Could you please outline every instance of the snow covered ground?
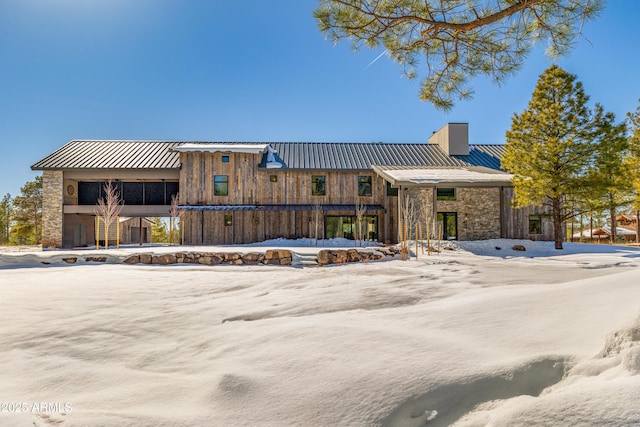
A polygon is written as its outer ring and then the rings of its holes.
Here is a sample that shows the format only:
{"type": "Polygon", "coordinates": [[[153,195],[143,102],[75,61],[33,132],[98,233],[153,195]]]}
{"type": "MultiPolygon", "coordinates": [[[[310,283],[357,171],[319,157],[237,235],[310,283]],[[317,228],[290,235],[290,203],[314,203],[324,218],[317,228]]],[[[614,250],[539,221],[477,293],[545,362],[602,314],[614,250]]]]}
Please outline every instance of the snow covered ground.
{"type": "MultiPolygon", "coordinates": [[[[537,426],[570,426],[638,425],[640,417],[640,249],[602,245],[566,244],[566,250],[556,251],[547,243],[496,240],[450,244],[439,254],[404,262],[400,260],[311,268],[270,266],[124,265],[115,262],[142,249],[136,247],[95,251],[0,252],[0,425],[115,426],[289,426],[422,426],[537,426]],[[108,262],[68,265],[60,261],[66,256],[108,255],[108,262]],[[512,251],[513,244],[525,244],[527,252],[512,251]]],[[[321,249],[283,241],[266,243],[307,256],[321,249]]],[[[153,247],[142,250],[157,253],[201,248],[153,247]]],[[[259,249],[249,246],[232,249],[254,251],[259,249]]]]}

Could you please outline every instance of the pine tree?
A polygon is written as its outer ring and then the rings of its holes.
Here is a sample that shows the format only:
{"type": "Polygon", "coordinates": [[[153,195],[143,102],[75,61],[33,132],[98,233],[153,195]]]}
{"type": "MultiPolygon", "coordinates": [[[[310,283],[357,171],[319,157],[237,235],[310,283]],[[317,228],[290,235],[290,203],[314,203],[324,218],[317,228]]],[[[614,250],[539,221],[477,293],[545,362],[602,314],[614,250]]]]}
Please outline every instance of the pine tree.
{"type": "Polygon", "coordinates": [[[611,243],[615,243],[617,239],[616,232],[616,210],[620,207],[628,205],[632,202],[632,181],[629,175],[629,164],[627,160],[630,154],[629,149],[629,142],[627,138],[627,130],[625,122],[615,124],[615,115],[611,113],[605,113],[601,105],[596,105],[596,120],[598,131],[597,147],[589,177],[590,198],[595,201],[594,210],[606,210],[609,214],[611,229],[611,243]]]}
{"type": "Polygon", "coordinates": [[[10,237],[10,233],[12,217],[12,212],[13,211],[11,194],[7,193],[0,202],[0,244],[6,245],[5,244],[9,243],[10,237]]]}
{"type": "Polygon", "coordinates": [[[13,201],[13,216],[14,224],[11,230],[11,239],[14,243],[21,244],[39,244],[41,240],[42,208],[42,201],[43,197],[42,190],[42,176],[37,176],[34,181],[27,182],[21,189],[21,195],[15,197],[13,201]]]}
{"type": "Polygon", "coordinates": [[[152,226],[151,233],[153,243],[169,243],[169,233],[166,225],[162,218],[158,217],[152,217],[151,220],[153,224],[152,226]]]}
{"type": "Polygon", "coordinates": [[[543,204],[551,207],[554,232],[555,249],[562,249],[564,239],[563,222],[579,213],[574,209],[584,197],[588,184],[586,173],[593,157],[595,146],[593,142],[597,135],[596,123],[592,113],[587,105],[588,98],[576,76],[553,64],[540,76],[527,108],[520,114],[515,114],[512,120],[512,127],[506,134],[506,152],[502,159],[502,166],[515,175],[513,180],[516,206],[539,205],[543,204]]]}
{"type": "Polygon", "coordinates": [[[640,105],[633,113],[629,112],[627,115],[627,122],[630,132],[628,139],[630,154],[626,161],[628,177],[632,183],[633,189],[633,208],[636,213],[636,242],[640,242],[640,105]]]}
{"type": "Polygon", "coordinates": [[[342,39],[350,39],[355,49],[365,46],[372,48],[382,45],[392,60],[404,67],[405,73],[409,78],[415,77],[422,60],[427,73],[420,89],[420,98],[442,109],[452,109],[454,96],[463,99],[471,96],[472,91],[467,85],[468,80],[478,75],[490,76],[497,84],[519,69],[536,41],[547,42],[547,53],[553,57],[566,53],[582,30],[584,22],[596,16],[603,7],[605,0],[320,0],[314,15],[322,32],[336,42],[342,39]]]}

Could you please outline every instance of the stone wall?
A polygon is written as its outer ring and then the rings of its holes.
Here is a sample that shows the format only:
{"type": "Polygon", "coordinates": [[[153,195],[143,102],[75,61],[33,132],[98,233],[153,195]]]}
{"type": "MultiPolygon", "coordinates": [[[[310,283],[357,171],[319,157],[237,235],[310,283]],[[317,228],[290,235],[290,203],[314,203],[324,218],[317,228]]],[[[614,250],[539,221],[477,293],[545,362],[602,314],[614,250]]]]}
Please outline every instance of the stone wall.
{"type": "Polygon", "coordinates": [[[43,199],[42,222],[42,244],[43,248],[59,248],[63,246],[63,171],[43,171],[43,199]]]}
{"type": "Polygon", "coordinates": [[[410,196],[414,199],[417,215],[423,223],[433,220],[435,212],[457,212],[457,222],[458,240],[476,240],[501,238],[500,196],[500,187],[485,188],[481,187],[467,187],[465,188],[456,188],[456,200],[450,201],[436,201],[435,211],[433,207],[434,195],[434,188],[414,188],[407,190],[410,196]]]}

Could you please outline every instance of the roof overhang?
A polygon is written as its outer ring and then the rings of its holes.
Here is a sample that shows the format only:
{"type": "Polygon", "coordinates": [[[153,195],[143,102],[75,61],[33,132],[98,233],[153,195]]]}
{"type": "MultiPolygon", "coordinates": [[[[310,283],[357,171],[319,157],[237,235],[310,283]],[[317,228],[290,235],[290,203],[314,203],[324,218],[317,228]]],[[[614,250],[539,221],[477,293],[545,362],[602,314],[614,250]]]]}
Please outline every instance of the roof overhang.
{"type": "Polygon", "coordinates": [[[373,170],[380,176],[391,184],[392,187],[468,187],[476,186],[481,187],[506,186],[512,186],[513,175],[497,170],[484,167],[459,167],[451,168],[433,167],[427,168],[411,167],[373,166],[373,170]]]}
{"type": "Polygon", "coordinates": [[[214,143],[208,144],[204,143],[200,144],[196,143],[186,143],[173,148],[172,149],[173,151],[182,152],[208,152],[215,153],[213,152],[234,153],[248,153],[257,154],[264,153],[268,151],[269,144],[220,144],[214,143]]]}

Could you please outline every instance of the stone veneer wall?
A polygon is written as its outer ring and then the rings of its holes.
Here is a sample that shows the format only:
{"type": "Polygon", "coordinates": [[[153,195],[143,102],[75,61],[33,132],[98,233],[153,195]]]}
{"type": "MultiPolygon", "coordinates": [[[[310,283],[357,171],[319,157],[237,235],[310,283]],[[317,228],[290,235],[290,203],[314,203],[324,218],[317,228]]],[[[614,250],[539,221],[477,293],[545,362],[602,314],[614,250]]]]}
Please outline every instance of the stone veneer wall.
{"type": "Polygon", "coordinates": [[[63,171],[43,171],[43,199],[42,222],[42,244],[43,248],[54,247],[58,248],[63,246],[63,171]]]}
{"type": "MultiPolygon", "coordinates": [[[[436,212],[457,212],[458,240],[476,240],[501,238],[500,197],[500,188],[466,187],[468,188],[456,188],[456,201],[436,201],[436,212]]],[[[427,211],[427,221],[433,216],[433,202],[434,188],[422,188],[408,190],[410,195],[416,202],[416,210],[427,211]]]]}

